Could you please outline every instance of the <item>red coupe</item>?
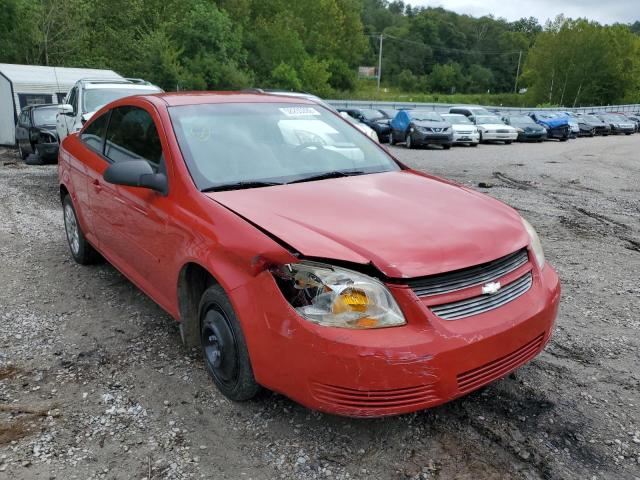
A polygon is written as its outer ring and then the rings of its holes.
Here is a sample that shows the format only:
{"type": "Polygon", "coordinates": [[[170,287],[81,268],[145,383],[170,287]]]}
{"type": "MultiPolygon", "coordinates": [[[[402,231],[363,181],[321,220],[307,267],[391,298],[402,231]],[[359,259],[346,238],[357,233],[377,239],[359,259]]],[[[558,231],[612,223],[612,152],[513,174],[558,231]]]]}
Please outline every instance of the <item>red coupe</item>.
{"type": "Polygon", "coordinates": [[[59,160],[60,193],[71,254],[82,265],[104,257],[179,322],[185,344],[201,346],[205,365],[219,391],[236,402],[253,397],[262,386],[277,391],[311,408],[347,416],[382,416],[425,409],[457,398],[503,376],[535,357],[550,338],[561,294],[557,274],[546,261],[536,232],[515,210],[491,198],[454,183],[411,170],[327,107],[302,98],[242,93],[183,93],[129,97],[109,104],[96,113],[78,134],[71,135],[61,144],[59,160]]]}

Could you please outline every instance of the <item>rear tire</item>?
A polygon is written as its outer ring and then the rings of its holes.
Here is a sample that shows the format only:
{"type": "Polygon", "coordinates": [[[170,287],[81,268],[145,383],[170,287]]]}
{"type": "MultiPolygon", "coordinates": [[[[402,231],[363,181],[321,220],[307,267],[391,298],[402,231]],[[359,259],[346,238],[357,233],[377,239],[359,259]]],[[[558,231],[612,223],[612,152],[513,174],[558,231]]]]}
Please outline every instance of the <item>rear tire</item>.
{"type": "Polygon", "coordinates": [[[447,150],[451,149],[451,145],[449,144],[445,144],[444,146],[443,144],[443,149],[446,150],[447,150]]]}
{"type": "Polygon", "coordinates": [[[202,296],[199,307],[201,345],[205,366],[214,383],[223,395],[233,401],[241,402],[251,399],[262,389],[255,380],[246,343],[239,321],[227,296],[221,286],[215,285],[206,289],[202,296]]]}
{"type": "Polygon", "coordinates": [[[470,146],[472,147],[476,147],[480,144],[478,143],[471,143],[470,146]]]}
{"type": "Polygon", "coordinates": [[[82,233],[70,195],[66,195],[63,200],[63,206],[65,229],[66,234],[71,254],[73,258],[78,264],[85,265],[96,263],[101,257],[86,239],[82,233]]]}

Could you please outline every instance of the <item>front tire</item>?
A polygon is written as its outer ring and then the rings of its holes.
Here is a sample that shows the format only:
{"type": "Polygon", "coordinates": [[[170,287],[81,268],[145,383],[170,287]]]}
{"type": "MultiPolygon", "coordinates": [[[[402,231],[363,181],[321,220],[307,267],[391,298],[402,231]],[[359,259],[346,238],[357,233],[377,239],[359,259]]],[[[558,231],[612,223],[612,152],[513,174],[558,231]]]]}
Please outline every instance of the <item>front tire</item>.
{"type": "Polygon", "coordinates": [[[20,143],[16,138],[16,142],[18,146],[18,151],[20,158],[24,161],[27,157],[28,155],[29,154],[24,152],[20,143]]]}
{"type": "Polygon", "coordinates": [[[410,132],[407,132],[405,142],[406,148],[411,149],[415,148],[410,132]]]}
{"type": "Polygon", "coordinates": [[[63,206],[65,230],[71,254],[73,258],[78,264],[85,265],[96,263],[101,257],[87,240],[81,230],[75,210],[70,195],[66,195],[63,200],[63,206]]]}
{"type": "Polygon", "coordinates": [[[508,140],[504,142],[506,145],[511,145],[513,142],[510,140],[508,140]]]}
{"type": "Polygon", "coordinates": [[[262,389],[255,380],[244,336],[239,322],[231,304],[222,287],[215,285],[207,289],[202,296],[199,307],[201,345],[205,366],[214,383],[223,395],[233,401],[241,402],[251,399],[262,389]]]}
{"type": "Polygon", "coordinates": [[[448,150],[451,149],[451,144],[444,144],[443,147],[444,150],[448,150]]]}

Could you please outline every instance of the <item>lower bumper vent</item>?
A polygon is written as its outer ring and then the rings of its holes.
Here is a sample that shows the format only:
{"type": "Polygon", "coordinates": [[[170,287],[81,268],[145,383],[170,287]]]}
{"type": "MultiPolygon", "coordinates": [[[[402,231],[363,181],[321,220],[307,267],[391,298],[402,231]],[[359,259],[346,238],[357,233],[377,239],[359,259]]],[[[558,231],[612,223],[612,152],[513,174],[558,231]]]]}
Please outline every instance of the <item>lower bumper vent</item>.
{"type": "Polygon", "coordinates": [[[515,351],[505,356],[479,367],[457,375],[458,388],[461,393],[467,393],[481,386],[504,376],[519,366],[525,363],[536,355],[541,349],[543,344],[544,334],[540,335],[515,351]]]}

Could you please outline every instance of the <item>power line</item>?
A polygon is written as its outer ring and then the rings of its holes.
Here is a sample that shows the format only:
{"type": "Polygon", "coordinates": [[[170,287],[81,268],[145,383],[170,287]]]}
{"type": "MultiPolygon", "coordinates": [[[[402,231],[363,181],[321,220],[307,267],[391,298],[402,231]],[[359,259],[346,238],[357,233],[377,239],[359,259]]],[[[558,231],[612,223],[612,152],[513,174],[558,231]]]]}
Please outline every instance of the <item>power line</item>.
{"type": "MultiPolygon", "coordinates": [[[[472,55],[476,54],[491,55],[512,55],[519,54],[521,50],[507,51],[488,51],[465,49],[459,49],[444,47],[436,47],[428,45],[422,42],[414,41],[400,38],[386,34],[384,34],[385,39],[389,39],[408,44],[416,45],[429,48],[434,51],[454,52],[464,54],[470,54],[472,55]]],[[[365,36],[379,38],[381,34],[365,34],[365,36]]]]}

